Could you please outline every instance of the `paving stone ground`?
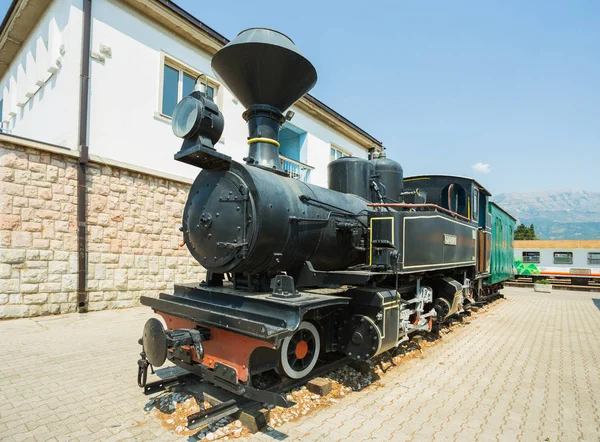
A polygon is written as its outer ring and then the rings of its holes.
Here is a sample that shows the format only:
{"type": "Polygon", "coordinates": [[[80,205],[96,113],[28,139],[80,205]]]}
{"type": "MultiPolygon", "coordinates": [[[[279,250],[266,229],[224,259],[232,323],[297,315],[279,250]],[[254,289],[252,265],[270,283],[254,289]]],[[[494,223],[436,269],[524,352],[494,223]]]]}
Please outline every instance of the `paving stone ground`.
{"type": "MultiPolygon", "coordinates": [[[[376,385],[350,395],[326,410],[306,416],[300,421],[286,424],[269,433],[254,435],[255,440],[374,440],[439,441],[600,441],[600,299],[600,294],[555,291],[551,294],[538,294],[528,289],[507,288],[503,292],[508,298],[468,325],[445,336],[439,344],[425,350],[421,357],[410,360],[391,371],[376,385]]],[[[136,384],[136,363],[139,351],[138,340],[143,324],[151,314],[146,308],[131,309],[0,322],[0,441],[185,440],[164,430],[152,414],[143,412],[147,401],[136,384]]]]}

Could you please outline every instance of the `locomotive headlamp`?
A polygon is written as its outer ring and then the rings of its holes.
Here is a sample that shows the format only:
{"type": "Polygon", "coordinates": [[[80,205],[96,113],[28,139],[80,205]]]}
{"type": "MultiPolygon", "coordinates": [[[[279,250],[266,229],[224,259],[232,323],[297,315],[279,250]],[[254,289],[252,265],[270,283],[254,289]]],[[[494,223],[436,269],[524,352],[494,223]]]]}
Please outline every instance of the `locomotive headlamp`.
{"type": "Polygon", "coordinates": [[[172,128],[173,132],[177,137],[184,138],[190,138],[194,136],[198,129],[200,124],[201,116],[203,110],[200,101],[191,96],[186,97],[178,103],[173,113],[172,120],[172,128]]]}
{"type": "Polygon", "coordinates": [[[198,152],[206,147],[214,151],[215,146],[222,134],[224,126],[224,119],[216,104],[212,100],[207,97],[205,93],[195,89],[191,94],[180,101],[175,108],[172,117],[172,128],[173,132],[176,136],[184,139],[181,149],[175,156],[176,160],[203,167],[199,164],[198,152]]]}

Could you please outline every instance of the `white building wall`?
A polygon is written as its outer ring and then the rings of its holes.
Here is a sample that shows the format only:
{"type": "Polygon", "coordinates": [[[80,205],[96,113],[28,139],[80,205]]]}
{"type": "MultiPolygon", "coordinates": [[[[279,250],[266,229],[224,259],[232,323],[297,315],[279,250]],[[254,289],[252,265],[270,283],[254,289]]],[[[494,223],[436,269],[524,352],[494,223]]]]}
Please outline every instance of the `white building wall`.
{"type": "MultiPolygon", "coordinates": [[[[90,130],[90,152],[116,160],[191,178],[197,176],[198,168],[174,161],[173,156],[179,149],[182,141],[173,135],[169,120],[159,116],[161,99],[160,95],[163,64],[162,53],[217,80],[210,66],[210,56],[117,1],[109,0],[94,1],[93,17],[92,51],[99,51],[101,44],[111,48],[112,56],[103,63],[92,60],[92,76],[90,130]]],[[[329,160],[329,149],[332,142],[351,154],[366,157],[366,151],[337,132],[294,108],[296,114],[291,123],[307,132],[307,163],[315,168],[311,176],[311,182],[322,185],[327,183],[326,167],[329,160]]],[[[225,117],[225,127],[221,142],[215,147],[239,162],[247,155],[247,126],[241,115],[245,109],[224,86],[220,86],[216,101],[225,117]]]]}
{"type": "Polygon", "coordinates": [[[295,107],[293,109],[296,113],[292,121],[293,124],[307,131],[307,154],[306,163],[316,168],[311,172],[310,183],[322,186],[327,187],[327,166],[330,161],[330,149],[332,145],[343,150],[344,152],[353,156],[367,158],[367,151],[362,148],[339,133],[313,118],[304,114],[295,107]]]}
{"type": "MultiPolygon", "coordinates": [[[[173,135],[169,119],[160,116],[163,56],[170,57],[216,80],[210,65],[210,56],[117,0],[94,0],[92,7],[92,52],[100,53],[101,44],[111,49],[112,54],[103,61],[91,60],[89,136],[90,154],[188,178],[194,178],[198,172],[197,168],[173,160],[173,156],[179,149],[182,141],[173,135]]],[[[81,0],[57,0],[47,12],[0,84],[5,96],[4,114],[8,113],[10,98],[35,78],[43,60],[56,58],[57,49],[63,48],[62,65],[8,124],[9,133],[76,149],[77,145],[82,19],[81,0]],[[35,55],[36,49],[46,38],[51,56],[35,55]]],[[[366,151],[336,131],[294,107],[295,115],[292,124],[307,132],[305,147],[306,163],[315,168],[311,174],[310,183],[327,186],[327,168],[332,143],[349,154],[366,157],[366,151]]],[[[245,108],[221,85],[216,101],[225,117],[225,129],[221,140],[216,147],[220,151],[241,162],[248,152],[247,139],[247,126],[241,116],[245,108]]]]}
{"type": "Polygon", "coordinates": [[[80,78],[82,8],[80,0],[56,0],[46,12],[35,29],[27,40],[0,82],[0,95],[3,99],[2,121],[4,130],[12,134],[77,149],[77,142],[80,78]]]}
{"type": "Polygon", "coordinates": [[[93,2],[92,51],[99,51],[100,43],[110,47],[113,54],[102,63],[92,59],[91,76],[90,153],[143,167],[193,178],[197,172],[197,168],[173,161],[173,156],[178,150],[181,143],[173,134],[169,122],[156,116],[160,107],[161,51],[205,73],[210,67],[210,60],[186,44],[181,42],[157,25],[123,5],[105,0],[93,2]]]}

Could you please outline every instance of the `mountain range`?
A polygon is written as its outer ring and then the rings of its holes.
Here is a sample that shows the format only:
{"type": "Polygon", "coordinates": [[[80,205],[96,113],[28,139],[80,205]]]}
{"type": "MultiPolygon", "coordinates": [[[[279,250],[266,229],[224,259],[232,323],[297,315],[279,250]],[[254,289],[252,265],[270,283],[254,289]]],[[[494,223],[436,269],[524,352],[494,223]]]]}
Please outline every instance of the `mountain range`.
{"type": "Polygon", "coordinates": [[[503,208],[525,225],[534,224],[536,233],[539,239],[600,239],[600,192],[595,192],[566,189],[553,191],[538,191],[498,194],[491,199],[503,208]]]}

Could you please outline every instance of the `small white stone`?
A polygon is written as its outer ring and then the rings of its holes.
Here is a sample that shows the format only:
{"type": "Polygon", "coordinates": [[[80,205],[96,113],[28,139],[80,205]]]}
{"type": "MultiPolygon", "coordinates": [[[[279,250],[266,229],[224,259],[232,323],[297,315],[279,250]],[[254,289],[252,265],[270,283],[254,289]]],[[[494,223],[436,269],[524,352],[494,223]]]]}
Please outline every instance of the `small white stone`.
{"type": "Polygon", "coordinates": [[[207,434],[206,437],[207,440],[211,441],[215,439],[215,434],[211,432],[207,434]]]}

